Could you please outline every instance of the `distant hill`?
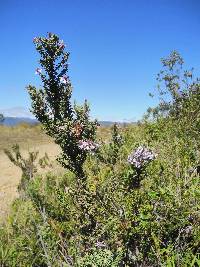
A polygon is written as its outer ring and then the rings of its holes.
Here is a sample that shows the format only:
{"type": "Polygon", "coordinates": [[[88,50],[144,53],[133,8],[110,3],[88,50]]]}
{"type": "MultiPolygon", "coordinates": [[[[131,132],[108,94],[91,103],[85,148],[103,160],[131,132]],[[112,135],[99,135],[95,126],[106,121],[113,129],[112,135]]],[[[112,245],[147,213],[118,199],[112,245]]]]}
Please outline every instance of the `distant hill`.
{"type": "Polygon", "coordinates": [[[114,123],[118,123],[116,124],[123,126],[121,125],[126,125],[130,124],[126,122],[121,122],[107,121],[99,121],[99,124],[102,126],[106,126],[104,127],[108,126],[112,126],[114,123]]]}
{"type": "MultiPolygon", "coordinates": [[[[17,125],[21,123],[27,123],[33,125],[38,123],[39,122],[35,119],[30,118],[26,117],[5,117],[5,118],[2,124],[8,126],[13,126],[17,125]]],[[[100,125],[103,126],[110,126],[114,124],[116,122],[110,121],[99,121],[100,125]]],[[[126,125],[129,123],[125,122],[126,123],[121,122],[117,122],[117,124],[122,125],[126,125]]]]}
{"type": "Polygon", "coordinates": [[[32,124],[36,124],[38,123],[36,119],[32,119],[27,117],[5,117],[3,123],[0,123],[7,126],[14,126],[21,123],[26,123],[30,124],[34,125],[32,124]]]}

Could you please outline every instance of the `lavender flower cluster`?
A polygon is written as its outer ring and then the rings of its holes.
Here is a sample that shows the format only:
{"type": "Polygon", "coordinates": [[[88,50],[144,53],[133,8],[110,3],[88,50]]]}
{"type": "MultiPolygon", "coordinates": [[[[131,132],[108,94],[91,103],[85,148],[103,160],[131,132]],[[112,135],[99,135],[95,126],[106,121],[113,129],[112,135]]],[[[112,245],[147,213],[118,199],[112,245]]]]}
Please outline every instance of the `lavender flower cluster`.
{"type": "Polygon", "coordinates": [[[64,84],[68,84],[69,82],[69,77],[65,75],[61,77],[60,78],[60,82],[64,84]]]}
{"type": "Polygon", "coordinates": [[[79,147],[80,149],[91,153],[91,154],[95,154],[93,153],[96,152],[99,147],[99,144],[96,143],[90,140],[80,140],[79,143],[79,147]]]}
{"type": "Polygon", "coordinates": [[[59,43],[59,47],[60,49],[64,49],[65,47],[64,41],[62,40],[60,40],[59,43]]]}
{"type": "Polygon", "coordinates": [[[140,169],[148,163],[156,158],[157,155],[154,153],[149,149],[145,147],[139,146],[137,149],[128,156],[128,162],[132,165],[133,165],[138,169],[140,169]]]}
{"type": "Polygon", "coordinates": [[[42,69],[40,68],[36,68],[35,74],[38,75],[42,74],[42,69]]]}

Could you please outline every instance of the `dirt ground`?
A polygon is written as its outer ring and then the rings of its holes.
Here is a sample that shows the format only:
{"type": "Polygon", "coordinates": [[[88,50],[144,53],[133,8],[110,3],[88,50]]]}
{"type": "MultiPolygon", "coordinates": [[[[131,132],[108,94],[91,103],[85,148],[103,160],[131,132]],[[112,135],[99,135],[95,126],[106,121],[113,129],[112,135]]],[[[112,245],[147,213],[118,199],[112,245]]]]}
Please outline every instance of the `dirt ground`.
{"type": "MultiPolygon", "coordinates": [[[[21,174],[21,170],[12,163],[1,149],[0,152],[0,221],[2,221],[7,216],[9,209],[10,206],[12,202],[17,196],[17,186],[20,180],[21,174]]],[[[49,144],[43,144],[34,146],[29,150],[32,151],[39,151],[39,154],[41,157],[44,156],[45,152],[47,153],[50,159],[54,162],[57,154],[58,154],[59,150],[57,146],[56,145],[52,143],[47,143],[49,144]]],[[[23,152],[24,156],[28,153],[25,149],[23,152]]]]}

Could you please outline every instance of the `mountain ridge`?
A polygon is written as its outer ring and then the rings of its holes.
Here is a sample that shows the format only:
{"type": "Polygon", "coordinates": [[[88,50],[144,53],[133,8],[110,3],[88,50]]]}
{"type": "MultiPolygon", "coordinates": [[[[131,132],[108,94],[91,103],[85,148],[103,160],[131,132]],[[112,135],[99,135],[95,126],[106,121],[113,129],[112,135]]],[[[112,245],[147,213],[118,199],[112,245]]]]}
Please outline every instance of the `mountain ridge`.
{"type": "MultiPolygon", "coordinates": [[[[1,124],[1,125],[10,126],[15,126],[22,123],[26,123],[32,125],[34,125],[40,123],[37,121],[38,120],[33,118],[27,117],[10,117],[6,116],[5,118],[4,116],[4,120],[1,124]]],[[[115,123],[122,125],[127,124],[125,125],[129,124],[126,122],[122,122],[106,121],[99,121],[100,125],[103,126],[110,126],[114,124],[115,123]]]]}

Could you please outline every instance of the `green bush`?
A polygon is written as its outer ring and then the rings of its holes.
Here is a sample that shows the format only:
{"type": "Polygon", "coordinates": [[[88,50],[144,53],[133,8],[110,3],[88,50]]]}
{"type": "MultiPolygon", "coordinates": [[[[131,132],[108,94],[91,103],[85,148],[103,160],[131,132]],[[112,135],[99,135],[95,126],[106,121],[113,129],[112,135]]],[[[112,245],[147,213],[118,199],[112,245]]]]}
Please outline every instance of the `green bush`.
{"type": "MultiPolygon", "coordinates": [[[[170,73],[161,72],[160,80],[167,80],[165,91],[170,94],[171,100],[164,106],[158,106],[156,110],[149,110],[149,119],[145,119],[136,125],[130,125],[120,128],[115,125],[110,131],[110,136],[104,140],[97,140],[100,145],[99,149],[85,155],[81,167],[84,173],[84,184],[77,177],[77,172],[68,167],[66,173],[61,177],[54,176],[50,173],[44,176],[37,176],[30,180],[26,188],[27,199],[17,199],[13,205],[9,221],[1,230],[0,237],[2,244],[1,248],[0,261],[3,266],[48,266],[105,267],[160,266],[164,267],[179,266],[200,266],[200,215],[199,211],[200,201],[199,116],[198,102],[199,98],[199,81],[195,80],[185,89],[185,83],[181,84],[178,75],[174,76],[173,67],[184,63],[178,53],[172,53],[169,58],[163,61],[164,67],[169,69],[170,73]],[[180,100],[179,93],[183,90],[185,94],[180,100]]],[[[49,40],[41,39],[47,46],[55,41],[56,37],[51,35],[49,40]]],[[[68,153],[68,148],[63,153],[68,153]]],[[[51,126],[55,124],[52,120],[51,126]]]]}

